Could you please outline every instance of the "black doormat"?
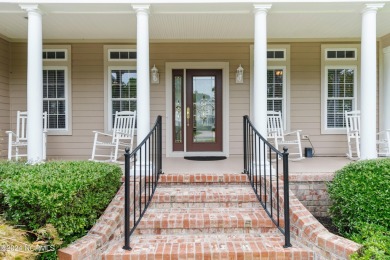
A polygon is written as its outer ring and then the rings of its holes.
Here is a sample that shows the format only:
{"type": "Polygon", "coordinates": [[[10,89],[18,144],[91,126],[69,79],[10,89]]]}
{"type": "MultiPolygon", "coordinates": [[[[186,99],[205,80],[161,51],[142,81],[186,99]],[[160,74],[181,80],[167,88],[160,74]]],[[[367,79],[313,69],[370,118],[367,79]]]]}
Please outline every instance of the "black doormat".
{"type": "Polygon", "coordinates": [[[184,159],[198,161],[208,161],[223,160],[227,158],[224,156],[185,156],[184,159]]]}

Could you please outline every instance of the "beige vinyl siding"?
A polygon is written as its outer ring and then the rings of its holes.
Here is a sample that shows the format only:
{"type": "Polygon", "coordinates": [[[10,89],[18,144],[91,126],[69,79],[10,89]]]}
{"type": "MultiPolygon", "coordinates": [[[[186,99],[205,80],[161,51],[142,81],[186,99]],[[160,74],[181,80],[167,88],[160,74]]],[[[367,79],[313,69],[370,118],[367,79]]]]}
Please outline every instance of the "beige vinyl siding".
{"type": "Polygon", "coordinates": [[[381,42],[382,48],[384,48],[390,46],[390,34],[388,34],[386,35],[381,38],[381,42]]]}
{"type": "Polygon", "coordinates": [[[10,44],[4,39],[0,38],[0,158],[5,158],[7,155],[7,142],[8,140],[5,131],[10,130],[9,127],[10,126],[9,122],[10,116],[9,110],[10,105],[9,90],[9,69],[10,55],[9,57],[10,49],[10,44]]]}

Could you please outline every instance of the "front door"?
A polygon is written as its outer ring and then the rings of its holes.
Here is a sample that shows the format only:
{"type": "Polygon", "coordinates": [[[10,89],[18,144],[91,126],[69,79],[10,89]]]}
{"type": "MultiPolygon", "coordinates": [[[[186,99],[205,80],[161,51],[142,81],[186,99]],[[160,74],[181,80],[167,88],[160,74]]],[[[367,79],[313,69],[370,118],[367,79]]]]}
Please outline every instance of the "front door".
{"type": "Polygon", "coordinates": [[[199,152],[221,152],[223,148],[222,119],[222,70],[216,69],[189,69],[185,70],[173,70],[173,101],[173,119],[174,134],[173,143],[173,151],[199,152]],[[185,84],[183,79],[184,73],[186,77],[185,84]]]}

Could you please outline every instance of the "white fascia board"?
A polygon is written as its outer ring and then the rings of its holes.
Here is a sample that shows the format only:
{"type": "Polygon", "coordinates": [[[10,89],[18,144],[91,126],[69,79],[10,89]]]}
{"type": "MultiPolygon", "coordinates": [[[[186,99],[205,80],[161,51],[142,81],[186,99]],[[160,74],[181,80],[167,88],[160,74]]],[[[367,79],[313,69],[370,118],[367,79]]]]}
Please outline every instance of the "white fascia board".
{"type": "MultiPolygon", "coordinates": [[[[5,3],[28,4],[48,4],[46,3],[55,4],[108,4],[113,4],[117,3],[128,4],[194,4],[203,3],[207,4],[218,3],[249,3],[256,4],[260,2],[257,0],[206,0],[139,0],[135,1],[123,0],[64,0],[60,1],[56,0],[26,0],[22,1],[18,0],[0,0],[0,3],[5,3]]],[[[326,0],[282,0],[284,1],[276,0],[268,0],[267,3],[331,3],[389,3],[390,0],[326,0]]]]}

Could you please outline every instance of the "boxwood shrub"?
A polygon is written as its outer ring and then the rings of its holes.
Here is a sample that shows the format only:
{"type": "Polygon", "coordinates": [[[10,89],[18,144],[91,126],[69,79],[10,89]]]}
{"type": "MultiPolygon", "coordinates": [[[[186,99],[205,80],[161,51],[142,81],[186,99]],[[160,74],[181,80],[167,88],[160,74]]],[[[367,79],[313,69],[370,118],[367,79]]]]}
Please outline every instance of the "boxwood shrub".
{"type": "Polygon", "coordinates": [[[352,163],[337,171],[332,182],[328,184],[328,190],[332,205],[330,208],[330,213],[333,223],[342,235],[354,241],[363,245],[359,251],[351,256],[351,259],[390,259],[390,159],[378,159],[376,160],[369,160],[352,163]]]}
{"type": "Polygon", "coordinates": [[[390,159],[378,159],[376,160],[368,160],[352,163],[337,171],[332,182],[328,186],[328,190],[332,205],[330,208],[330,212],[333,222],[337,227],[341,233],[346,235],[355,232],[360,223],[370,223],[382,226],[390,230],[390,159]]]}
{"type": "Polygon", "coordinates": [[[36,230],[48,224],[52,224],[56,228],[64,246],[84,235],[90,229],[109,203],[117,191],[120,185],[120,178],[122,174],[120,167],[116,165],[86,161],[53,161],[41,164],[29,165],[18,163],[0,163],[1,173],[0,194],[6,219],[16,224],[25,226],[31,230],[36,230]]]}

